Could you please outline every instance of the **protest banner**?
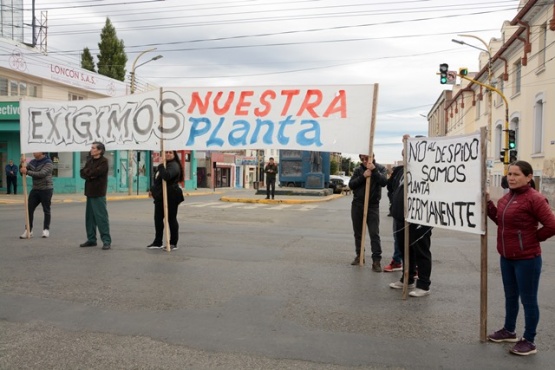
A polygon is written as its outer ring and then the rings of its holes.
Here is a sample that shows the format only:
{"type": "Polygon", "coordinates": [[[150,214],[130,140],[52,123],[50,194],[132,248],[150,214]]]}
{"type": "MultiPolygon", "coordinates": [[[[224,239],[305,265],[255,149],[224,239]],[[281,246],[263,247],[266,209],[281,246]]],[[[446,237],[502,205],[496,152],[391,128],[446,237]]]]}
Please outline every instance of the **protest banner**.
{"type": "Polygon", "coordinates": [[[445,137],[409,138],[407,144],[407,222],[479,234],[485,234],[485,228],[482,221],[482,168],[484,161],[481,151],[480,134],[468,135],[470,136],[445,137]]]}
{"type": "Polygon", "coordinates": [[[21,151],[26,153],[37,151],[88,151],[93,141],[104,142],[108,150],[159,150],[162,136],[167,150],[222,150],[282,148],[313,151],[352,152],[365,153],[368,149],[372,111],[373,85],[346,85],[342,86],[287,86],[175,88],[164,88],[160,98],[159,91],[103,99],[70,101],[20,100],[20,111],[21,151]],[[162,129],[161,116],[165,122],[162,129]]]}

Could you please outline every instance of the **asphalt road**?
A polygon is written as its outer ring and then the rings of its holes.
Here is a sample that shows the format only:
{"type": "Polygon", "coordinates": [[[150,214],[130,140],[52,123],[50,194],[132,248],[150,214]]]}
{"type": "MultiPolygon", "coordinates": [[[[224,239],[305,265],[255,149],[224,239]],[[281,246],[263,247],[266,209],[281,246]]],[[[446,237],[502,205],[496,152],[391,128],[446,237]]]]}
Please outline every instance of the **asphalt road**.
{"type": "MultiPolygon", "coordinates": [[[[390,289],[387,284],[398,279],[401,273],[374,273],[368,264],[362,268],[349,265],[354,256],[349,196],[325,202],[305,204],[258,204],[221,202],[219,194],[190,197],[180,208],[180,249],[172,253],[145,249],[153,239],[152,202],[146,199],[109,202],[113,250],[77,247],[85,240],[83,203],[55,203],[50,239],[19,240],[24,225],[21,205],[0,205],[0,369],[398,369],[548,369],[555,361],[555,298],[552,287],[555,282],[555,240],[544,243],[544,262],[540,293],[541,319],[537,337],[538,355],[521,358],[508,353],[509,345],[479,342],[480,237],[474,235],[435,229],[432,236],[433,264],[431,296],[403,300],[400,292],[390,289]]],[[[488,330],[498,330],[503,324],[503,297],[494,238],[495,230],[490,223],[488,330]]],[[[381,230],[385,265],[392,254],[391,222],[383,202],[381,230]]],[[[42,213],[37,209],[36,225],[42,225],[42,213]]],[[[517,330],[522,334],[524,322],[520,316],[517,330]]]]}

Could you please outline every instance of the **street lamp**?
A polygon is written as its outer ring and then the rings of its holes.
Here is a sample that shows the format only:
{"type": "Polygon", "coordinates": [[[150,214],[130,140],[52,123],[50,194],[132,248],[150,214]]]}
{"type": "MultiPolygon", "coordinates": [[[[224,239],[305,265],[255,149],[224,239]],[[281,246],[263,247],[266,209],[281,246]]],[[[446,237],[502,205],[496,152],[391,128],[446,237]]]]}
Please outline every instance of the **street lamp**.
{"type": "MultiPolygon", "coordinates": [[[[132,65],[132,69],[130,73],[131,80],[130,83],[130,93],[134,95],[136,88],[136,77],[135,70],[141,66],[150,62],[163,58],[163,55],[158,55],[136,66],[136,64],[140,57],[146,53],[156,50],[158,48],[154,48],[143,51],[139,54],[135,59],[132,65]]],[[[132,187],[133,175],[131,166],[133,155],[133,151],[129,149],[128,154],[128,195],[131,195],[132,191],[132,187]]],[[[137,158],[137,196],[139,193],[139,171],[140,151],[137,158]]]]}
{"type": "MultiPolygon", "coordinates": [[[[458,34],[459,37],[468,37],[473,38],[479,41],[483,44],[485,48],[478,47],[460,40],[452,39],[452,41],[461,45],[465,45],[485,52],[488,54],[488,85],[491,86],[492,80],[492,56],[487,43],[482,39],[474,35],[464,34],[458,34]]],[[[493,101],[492,96],[492,92],[490,89],[488,92],[488,138],[491,142],[492,122],[492,103],[493,101]]]]}

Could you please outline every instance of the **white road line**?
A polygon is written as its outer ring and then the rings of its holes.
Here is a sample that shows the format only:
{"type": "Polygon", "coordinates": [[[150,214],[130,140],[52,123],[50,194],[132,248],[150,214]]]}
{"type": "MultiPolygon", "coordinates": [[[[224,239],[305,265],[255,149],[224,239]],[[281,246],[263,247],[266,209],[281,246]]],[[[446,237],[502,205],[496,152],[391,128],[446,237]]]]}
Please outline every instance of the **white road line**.
{"type": "Polygon", "coordinates": [[[256,204],[251,204],[242,206],[241,208],[244,209],[253,209],[264,208],[268,206],[265,204],[258,204],[254,203],[256,204]]]}
{"type": "Polygon", "coordinates": [[[189,207],[199,207],[210,206],[219,205],[222,203],[220,202],[212,202],[208,203],[200,202],[196,202],[192,203],[186,203],[185,205],[189,207]]]}
{"type": "Polygon", "coordinates": [[[303,206],[298,210],[303,211],[309,211],[317,208],[319,206],[315,205],[305,205],[303,206]]]}
{"type": "Polygon", "coordinates": [[[280,210],[291,207],[291,205],[285,204],[280,204],[282,205],[274,206],[267,209],[271,210],[280,210]]]}
{"type": "Polygon", "coordinates": [[[220,204],[216,206],[216,205],[211,206],[211,208],[216,208],[223,209],[235,207],[239,205],[238,203],[231,203],[223,204],[223,206],[220,202],[220,204]]]}

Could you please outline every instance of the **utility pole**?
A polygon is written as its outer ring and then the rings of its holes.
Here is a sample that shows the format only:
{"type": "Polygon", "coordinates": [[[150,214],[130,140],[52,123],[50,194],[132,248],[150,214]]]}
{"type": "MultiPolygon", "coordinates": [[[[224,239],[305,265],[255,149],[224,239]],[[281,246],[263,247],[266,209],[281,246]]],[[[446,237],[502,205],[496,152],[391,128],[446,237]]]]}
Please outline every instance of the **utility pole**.
{"type": "MultiPolygon", "coordinates": [[[[162,58],[162,55],[158,55],[136,66],[137,62],[141,56],[148,52],[154,51],[158,48],[154,48],[143,51],[134,60],[130,74],[130,93],[134,94],[136,87],[136,79],[135,70],[141,66],[145,64],[162,58]]],[[[128,163],[127,167],[128,173],[128,195],[132,194],[133,175],[132,166],[131,164],[133,160],[133,150],[128,150],[128,163]]],[[[140,151],[137,156],[137,196],[139,192],[139,171],[140,151]]]]}

